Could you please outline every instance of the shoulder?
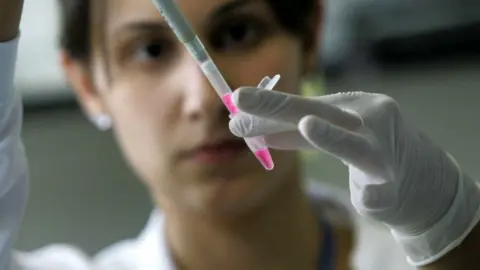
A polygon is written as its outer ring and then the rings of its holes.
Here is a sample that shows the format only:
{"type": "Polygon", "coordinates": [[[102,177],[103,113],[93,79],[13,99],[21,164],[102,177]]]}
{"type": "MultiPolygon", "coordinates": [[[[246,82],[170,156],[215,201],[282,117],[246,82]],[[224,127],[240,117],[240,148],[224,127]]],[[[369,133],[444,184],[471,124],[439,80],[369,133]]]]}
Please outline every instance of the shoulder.
{"type": "Polygon", "coordinates": [[[350,203],[350,197],[348,191],[343,189],[337,188],[320,182],[312,181],[307,184],[307,193],[314,207],[321,217],[326,219],[333,224],[337,230],[348,232],[352,236],[353,248],[350,253],[350,262],[352,269],[359,270],[381,270],[385,269],[398,270],[411,270],[416,269],[407,263],[406,258],[401,248],[397,245],[387,228],[381,224],[358,214],[350,203]]]}
{"type": "Polygon", "coordinates": [[[104,270],[128,270],[141,269],[138,264],[143,252],[149,252],[145,248],[141,248],[142,242],[142,236],[136,239],[129,239],[117,242],[99,252],[93,258],[89,256],[79,248],[71,245],[58,244],[50,245],[34,251],[28,252],[22,252],[16,251],[13,255],[12,270],[104,270]]]}
{"type": "Polygon", "coordinates": [[[25,252],[15,251],[13,254],[12,270],[45,270],[49,269],[68,270],[90,270],[92,269],[88,255],[78,248],[74,246],[61,244],[55,244],[30,252],[25,252]]]}
{"type": "Polygon", "coordinates": [[[165,250],[161,233],[163,221],[163,216],[158,210],[153,212],[146,226],[137,238],[124,240],[116,243],[106,248],[93,257],[89,256],[79,248],[71,245],[59,244],[50,245],[37,250],[28,252],[14,251],[12,255],[11,270],[126,270],[149,269],[161,269],[168,264],[168,256],[165,250]]]}
{"type": "Polygon", "coordinates": [[[138,249],[138,243],[137,239],[128,239],[116,243],[106,248],[100,252],[95,256],[93,260],[95,265],[95,269],[104,270],[128,270],[137,269],[136,264],[138,249]]]}
{"type": "Polygon", "coordinates": [[[148,269],[162,269],[168,262],[169,258],[166,249],[165,242],[163,238],[163,214],[158,210],[153,210],[147,223],[137,238],[124,240],[116,243],[105,249],[99,253],[94,257],[95,270],[125,270],[148,269]]]}
{"type": "Polygon", "coordinates": [[[152,269],[149,267],[145,268],[145,265],[149,265],[151,261],[146,259],[157,257],[153,253],[158,253],[157,247],[152,243],[157,243],[159,239],[154,234],[157,232],[153,228],[158,226],[158,222],[164,217],[155,211],[153,212],[147,225],[137,238],[128,239],[117,242],[106,248],[101,251],[93,257],[89,256],[79,248],[71,245],[59,244],[50,245],[34,251],[28,252],[14,251],[11,270],[123,270],[152,269]]]}

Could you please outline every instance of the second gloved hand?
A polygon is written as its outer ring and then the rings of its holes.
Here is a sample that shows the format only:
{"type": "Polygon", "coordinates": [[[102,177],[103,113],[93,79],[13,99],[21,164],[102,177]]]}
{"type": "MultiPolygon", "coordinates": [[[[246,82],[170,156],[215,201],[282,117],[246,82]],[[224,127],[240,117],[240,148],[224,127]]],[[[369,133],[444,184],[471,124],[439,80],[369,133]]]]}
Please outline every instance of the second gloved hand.
{"type": "Polygon", "coordinates": [[[404,120],[397,102],[385,95],[359,92],[343,93],[312,98],[250,88],[243,88],[235,92],[232,99],[242,113],[237,114],[230,122],[230,129],[235,135],[243,137],[263,135],[269,147],[288,150],[317,149],[333,155],[349,166],[349,179],[352,203],[358,212],[382,222],[391,228],[393,235],[406,252],[412,264],[423,265],[436,260],[454,247],[478,220],[477,210],[480,204],[480,197],[478,189],[470,179],[460,171],[454,160],[420,131],[404,120]]]}

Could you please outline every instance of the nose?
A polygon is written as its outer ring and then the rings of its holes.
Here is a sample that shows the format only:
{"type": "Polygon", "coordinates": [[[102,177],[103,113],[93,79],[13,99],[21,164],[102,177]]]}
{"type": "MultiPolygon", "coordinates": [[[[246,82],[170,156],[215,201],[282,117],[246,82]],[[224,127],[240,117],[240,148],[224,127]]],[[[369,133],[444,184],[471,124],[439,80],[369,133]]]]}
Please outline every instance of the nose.
{"type": "Polygon", "coordinates": [[[184,83],[185,94],[184,113],[190,120],[195,121],[206,119],[210,119],[217,121],[223,118],[228,119],[228,111],[221,101],[220,97],[217,94],[212,86],[196,63],[193,59],[188,61],[189,71],[184,73],[184,83]]]}

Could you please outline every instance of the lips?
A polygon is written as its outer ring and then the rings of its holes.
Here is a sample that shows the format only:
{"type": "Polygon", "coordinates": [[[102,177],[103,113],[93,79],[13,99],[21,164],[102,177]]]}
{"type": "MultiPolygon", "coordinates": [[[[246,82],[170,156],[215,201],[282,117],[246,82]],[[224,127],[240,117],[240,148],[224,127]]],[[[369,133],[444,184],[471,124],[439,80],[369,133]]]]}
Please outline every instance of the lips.
{"type": "Polygon", "coordinates": [[[233,139],[231,140],[223,140],[212,143],[206,144],[202,146],[195,150],[193,154],[195,160],[200,163],[205,164],[227,163],[231,161],[247,150],[247,146],[243,140],[233,139]]]}

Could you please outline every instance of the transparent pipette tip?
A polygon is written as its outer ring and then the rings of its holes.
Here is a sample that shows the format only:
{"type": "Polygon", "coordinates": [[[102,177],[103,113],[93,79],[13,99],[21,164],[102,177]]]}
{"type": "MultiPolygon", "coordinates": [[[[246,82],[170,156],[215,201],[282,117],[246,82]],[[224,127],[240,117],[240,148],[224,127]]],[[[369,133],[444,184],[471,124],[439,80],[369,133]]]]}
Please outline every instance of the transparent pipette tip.
{"type": "MultiPolygon", "coordinates": [[[[265,87],[260,87],[258,88],[263,88],[265,90],[271,90],[275,87],[279,80],[280,80],[281,76],[277,74],[271,79],[268,77],[264,78],[264,81],[265,79],[267,83],[266,83],[265,87]]],[[[263,83],[263,80],[262,81],[263,83]]]]}

